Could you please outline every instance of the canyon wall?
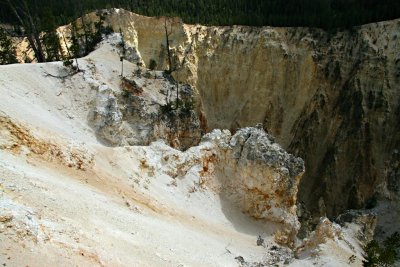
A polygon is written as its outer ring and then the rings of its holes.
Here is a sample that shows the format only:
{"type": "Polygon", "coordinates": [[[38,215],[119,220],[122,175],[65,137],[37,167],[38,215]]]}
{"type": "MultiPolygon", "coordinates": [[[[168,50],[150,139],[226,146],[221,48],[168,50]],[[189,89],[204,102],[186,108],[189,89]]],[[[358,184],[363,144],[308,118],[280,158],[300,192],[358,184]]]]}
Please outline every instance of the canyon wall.
{"type": "Polygon", "coordinates": [[[208,131],[217,128],[234,130],[238,128],[262,123],[264,129],[277,138],[277,142],[290,152],[305,159],[306,171],[300,184],[299,198],[313,214],[334,216],[350,208],[362,208],[373,198],[376,190],[386,183],[386,166],[394,150],[400,148],[400,85],[400,20],[364,25],[350,31],[326,32],[320,29],[298,28],[247,27],[243,26],[221,27],[209,27],[197,25],[185,25],[178,19],[152,18],[141,16],[122,10],[115,9],[108,11],[106,22],[117,32],[121,30],[128,45],[134,48],[144,64],[148,65],[151,59],[156,60],[158,70],[168,69],[168,59],[166,51],[166,31],[168,36],[172,54],[173,74],[175,78],[194,87],[198,112],[203,130],[208,131]]]}

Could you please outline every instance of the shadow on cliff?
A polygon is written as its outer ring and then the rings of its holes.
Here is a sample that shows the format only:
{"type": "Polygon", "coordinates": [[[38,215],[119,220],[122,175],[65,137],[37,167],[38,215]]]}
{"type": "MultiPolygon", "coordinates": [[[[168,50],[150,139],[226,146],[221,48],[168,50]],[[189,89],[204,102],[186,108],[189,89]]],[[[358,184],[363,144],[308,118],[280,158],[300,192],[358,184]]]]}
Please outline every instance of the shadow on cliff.
{"type": "MultiPolygon", "coordinates": [[[[227,220],[231,223],[235,230],[239,232],[257,237],[258,235],[265,236],[271,236],[280,228],[279,224],[274,222],[263,220],[258,220],[249,216],[249,215],[242,212],[238,206],[234,201],[235,196],[229,192],[223,191],[219,193],[219,197],[221,205],[221,209],[227,220]]],[[[255,239],[255,245],[256,243],[256,238],[255,239]]]]}

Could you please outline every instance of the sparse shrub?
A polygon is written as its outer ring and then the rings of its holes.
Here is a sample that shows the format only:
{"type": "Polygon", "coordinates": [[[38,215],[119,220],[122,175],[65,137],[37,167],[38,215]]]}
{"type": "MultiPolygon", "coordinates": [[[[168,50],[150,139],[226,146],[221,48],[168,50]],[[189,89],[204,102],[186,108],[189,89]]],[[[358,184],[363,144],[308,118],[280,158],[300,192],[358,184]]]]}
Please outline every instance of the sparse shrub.
{"type": "Polygon", "coordinates": [[[63,65],[68,68],[72,68],[73,62],[73,60],[68,58],[67,58],[63,60],[63,65]]]}
{"type": "Polygon", "coordinates": [[[150,59],[149,68],[151,70],[155,70],[157,66],[157,62],[153,59],[150,59]]]}
{"type": "Polygon", "coordinates": [[[160,105],[160,108],[161,114],[166,115],[171,115],[173,113],[174,109],[172,103],[173,102],[168,102],[164,105],[160,105]]]}
{"type": "Polygon", "coordinates": [[[109,25],[107,26],[106,26],[103,28],[101,33],[107,36],[113,33],[114,32],[113,28],[109,25]]]}
{"type": "Polygon", "coordinates": [[[160,105],[160,110],[162,115],[172,116],[173,115],[179,115],[180,120],[181,119],[190,118],[194,109],[194,102],[192,98],[184,101],[183,102],[180,98],[176,101],[170,101],[168,102],[164,105],[160,105]]]}
{"type": "Polygon", "coordinates": [[[122,48],[120,49],[125,49],[125,43],[123,39],[117,43],[117,47],[122,48]]]}
{"type": "Polygon", "coordinates": [[[79,72],[80,71],[78,67],[73,64],[73,59],[66,57],[63,60],[63,65],[67,68],[73,73],[79,72]]]}
{"type": "Polygon", "coordinates": [[[378,203],[376,195],[373,195],[373,196],[369,198],[366,202],[365,208],[368,209],[372,209],[376,207],[378,203]]]}
{"type": "Polygon", "coordinates": [[[194,108],[194,103],[193,99],[190,99],[180,103],[179,108],[180,106],[179,113],[180,117],[182,118],[186,118],[190,117],[194,108]]]}
{"type": "Polygon", "coordinates": [[[140,67],[134,72],[134,75],[139,78],[143,77],[142,76],[142,71],[140,67]]]}
{"type": "Polygon", "coordinates": [[[365,248],[365,259],[363,262],[363,267],[387,266],[393,266],[396,260],[397,256],[397,251],[400,247],[400,235],[397,231],[383,242],[384,246],[380,246],[376,240],[372,240],[365,248]]]}
{"type": "Polygon", "coordinates": [[[143,75],[144,78],[150,79],[152,76],[150,72],[148,71],[146,71],[143,75]]]}

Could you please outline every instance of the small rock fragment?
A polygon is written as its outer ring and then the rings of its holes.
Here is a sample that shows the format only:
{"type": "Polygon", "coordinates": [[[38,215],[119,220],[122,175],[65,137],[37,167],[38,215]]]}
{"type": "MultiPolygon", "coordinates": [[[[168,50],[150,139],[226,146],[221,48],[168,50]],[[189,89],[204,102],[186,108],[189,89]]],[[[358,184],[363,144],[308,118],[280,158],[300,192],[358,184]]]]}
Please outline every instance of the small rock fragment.
{"type": "Polygon", "coordinates": [[[4,223],[8,222],[12,220],[14,216],[11,214],[3,214],[5,215],[0,215],[0,222],[4,223]]]}
{"type": "Polygon", "coordinates": [[[264,240],[261,236],[260,234],[257,239],[257,246],[265,246],[265,244],[264,240]]]}

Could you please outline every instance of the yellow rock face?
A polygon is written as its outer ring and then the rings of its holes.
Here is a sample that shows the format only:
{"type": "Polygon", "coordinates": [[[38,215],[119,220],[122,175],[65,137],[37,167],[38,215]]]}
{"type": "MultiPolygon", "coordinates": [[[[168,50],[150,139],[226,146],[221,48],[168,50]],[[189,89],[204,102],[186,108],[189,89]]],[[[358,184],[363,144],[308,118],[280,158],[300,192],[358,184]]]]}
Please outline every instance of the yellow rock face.
{"type": "MultiPolygon", "coordinates": [[[[297,117],[290,114],[299,114],[318,86],[316,65],[312,58],[313,51],[310,47],[311,40],[304,38],[294,45],[287,42],[289,38],[299,38],[297,30],[270,27],[256,28],[236,26],[232,27],[208,27],[196,25],[186,25],[176,18],[154,18],[137,15],[123,10],[112,10],[106,20],[117,32],[121,29],[127,43],[137,48],[144,62],[148,66],[151,59],[156,60],[158,69],[168,69],[165,25],[167,29],[170,46],[173,57],[174,76],[180,81],[189,83],[196,87],[201,110],[207,118],[207,125],[208,129],[221,128],[233,129],[262,122],[277,136],[287,136],[297,117]],[[303,88],[301,93],[298,88],[303,88]]],[[[307,35],[307,30],[302,30],[307,35]]]]}

